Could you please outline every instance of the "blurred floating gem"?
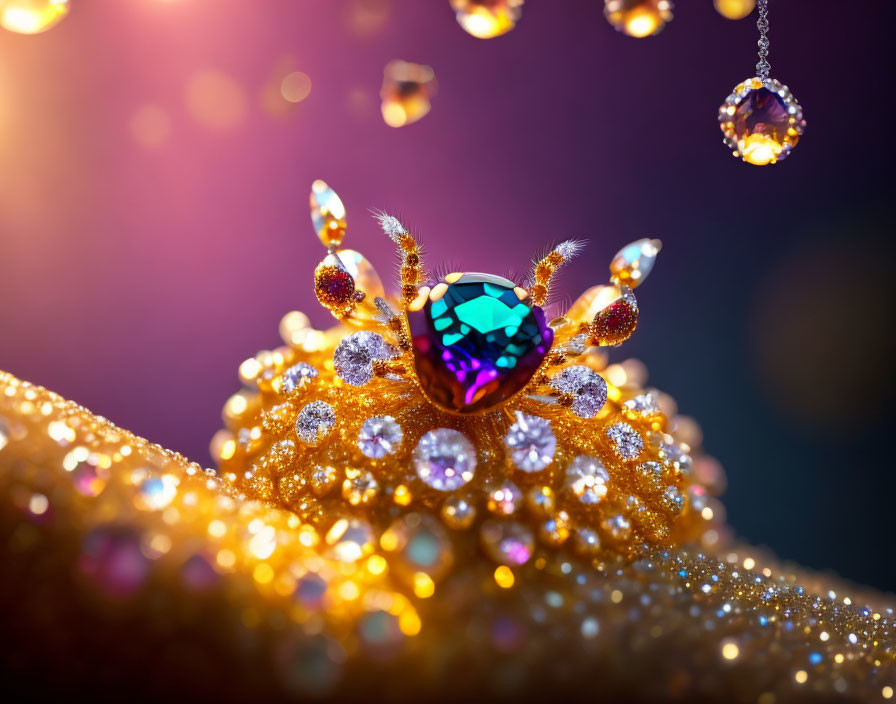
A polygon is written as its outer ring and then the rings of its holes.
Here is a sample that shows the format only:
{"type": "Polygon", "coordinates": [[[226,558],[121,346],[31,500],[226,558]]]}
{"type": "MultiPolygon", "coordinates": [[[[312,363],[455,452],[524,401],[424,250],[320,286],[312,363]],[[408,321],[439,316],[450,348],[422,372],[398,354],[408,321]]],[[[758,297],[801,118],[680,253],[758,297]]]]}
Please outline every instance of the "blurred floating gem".
{"type": "Polygon", "coordinates": [[[755,7],[755,0],[713,0],[715,8],[721,16],[734,20],[742,19],[751,14],[755,7]]]}
{"type": "Polygon", "coordinates": [[[433,69],[431,67],[395,59],[385,66],[383,83],[380,94],[382,99],[381,108],[383,119],[390,127],[400,127],[418,121],[430,111],[430,100],[435,94],[437,86],[433,69]]]}
{"type": "Polygon", "coordinates": [[[496,37],[504,34],[513,29],[520,17],[523,0],[451,0],[451,7],[455,10],[457,21],[463,29],[474,37],[485,39],[496,37]]]}
{"type": "Polygon", "coordinates": [[[482,544],[487,554],[497,563],[510,566],[518,566],[527,562],[531,557],[534,551],[534,536],[528,527],[515,521],[491,519],[483,523],[480,532],[482,544]]]}
{"type": "Polygon", "coordinates": [[[656,34],[672,19],[672,3],[667,0],[605,0],[605,17],[616,30],[636,38],[641,38],[656,34]]]}
{"type": "Polygon", "coordinates": [[[725,135],[725,143],[734,150],[734,154],[746,162],[755,165],[767,165],[783,160],[796,145],[805,128],[802,110],[789,90],[776,81],[754,78],[739,85],[720,108],[719,117],[720,127],[725,135]]]}
{"type": "Polygon", "coordinates": [[[610,264],[611,280],[617,285],[626,285],[632,288],[636,288],[645,280],[652,270],[657,256],[662,246],[662,242],[658,239],[642,238],[623,247],[614,257],[610,264]]]}
{"type": "Polygon", "coordinates": [[[230,130],[240,125],[246,118],[248,111],[248,101],[243,87],[234,79],[221,71],[213,70],[204,70],[196,73],[189,79],[186,88],[186,105],[189,113],[202,125],[220,131],[230,130]]]}
{"type": "Polygon", "coordinates": [[[8,444],[11,434],[8,428],[6,421],[0,416],[0,451],[8,444]]]}
{"type": "Polygon", "coordinates": [[[346,271],[350,274],[354,281],[355,289],[363,292],[368,299],[382,298],[385,294],[382,282],[378,274],[369,260],[357,251],[348,249],[339,249],[336,254],[346,271]]]}
{"type": "Polygon", "coordinates": [[[311,89],[311,81],[309,76],[303,72],[299,71],[295,71],[288,74],[282,79],[280,89],[283,99],[290,103],[298,103],[305,99],[310,93],[311,89]]]}
{"type": "Polygon", "coordinates": [[[171,130],[170,117],[161,107],[154,105],[144,105],[133,114],[129,123],[129,127],[131,134],[138,145],[145,149],[150,150],[159,148],[168,140],[171,130]]]}
{"type": "Polygon", "coordinates": [[[340,198],[330,186],[322,180],[318,179],[312,183],[310,197],[310,210],[312,223],[316,233],[325,247],[338,247],[344,238],[346,229],[346,210],[340,198]]]}
{"type": "Polygon", "coordinates": [[[0,0],[0,26],[10,31],[23,34],[36,34],[50,29],[63,19],[69,12],[69,0],[0,0]]]}

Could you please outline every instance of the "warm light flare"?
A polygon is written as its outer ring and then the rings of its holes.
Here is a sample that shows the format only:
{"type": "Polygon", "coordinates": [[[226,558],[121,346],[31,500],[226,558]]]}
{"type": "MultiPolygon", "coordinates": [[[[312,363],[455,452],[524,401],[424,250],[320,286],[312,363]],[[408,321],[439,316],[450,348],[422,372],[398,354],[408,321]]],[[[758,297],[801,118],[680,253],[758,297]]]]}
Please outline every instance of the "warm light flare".
{"type": "Polygon", "coordinates": [[[68,0],[0,0],[0,26],[10,31],[23,34],[37,34],[52,28],[68,14],[69,10],[68,0]]]}
{"type": "Polygon", "coordinates": [[[714,4],[715,8],[719,14],[726,18],[734,20],[742,19],[748,16],[755,8],[755,0],[714,0],[714,4]]]}
{"type": "Polygon", "coordinates": [[[656,34],[672,19],[672,3],[667,0],[605,0],[605,16],[612,26],[619,31],[636,38],[642,38],[656,34]]]}
{"type": "Polygon", "coordinates": [[[759,133],[755,133],[738,142],[738,149],[744,161],[754,165],[765,165],[775,162],[783,147],[770,136],[759,133]]]}
{"type": "Polygon", "coordinates": [[[476,38],[485,39],[492,38],[503,35],[513,29],[520,17],[523,0],[451,0],[451,6],[456,12],[457,21],[464,30],[476,38]]]}

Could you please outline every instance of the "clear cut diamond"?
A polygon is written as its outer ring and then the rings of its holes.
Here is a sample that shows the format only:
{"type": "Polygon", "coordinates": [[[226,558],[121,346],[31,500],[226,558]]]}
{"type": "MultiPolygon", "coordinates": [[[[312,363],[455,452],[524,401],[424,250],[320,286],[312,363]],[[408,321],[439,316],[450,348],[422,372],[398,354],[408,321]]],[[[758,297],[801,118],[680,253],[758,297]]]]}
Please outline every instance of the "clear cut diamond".
{"type": "Polygon", "coordinates": [[[401,426],[390,416],[378,416],[367,419],[359,432],[357,444],[364,455],[374,459],[378,459],[395,452],[402,442],[403,434],[401,426]]]}
{"type": "Polygon", "coordinates": [[[549,421],[543,418],[527,415],[517,411],[516,415],[517,421],[510,428],[505,438],[505,443],[509,450],[513,464],[519,469],[526,472],[536,472],[542,470],[550,464],[556,451],[556,440],[549,421]]]}
{"type": "Polygon", "coordinates": [[[614,451],[621,457],[625,459],[633,459],[639,456],[643,450],[643,440],[638,432],[626,423],[618,422],[609,427],[606,432],[607,437],[612,441],[614,451]]]}
{"type": "Polygon", "coordinates": [[[359,331],[343,339],[336,348],[334,352],[334,364],[337,375],[348,384],[355,386],[363,386],[370,382],[373,377],[373,362],[377,360],[387,360],[395,356],[396,351],[381,335],[368,331],[359,331]]]}
{"type": "Polygon", "coordinates": [[[281,388],[284,393],[291,394],[311,381],[318,376],[318,370],[311,365],[305,362],[299,362],[283,372],[281,388]]]}
{"type": "Polygon", "coordinates": [[[296,434],[301,441],[309,445],[316,445],[331,432],[335,424],[335,411],[331,405],[323,401],[318,400],[305,405],[299,413],[296,422],[296,434]]]}
{"type": "Polygon", "coordinates": [[[553,378],[550,383],[553,388],[572,397],[572,411],[581,418],[592,418],[603,408],[607,398],[607,385],[605,379],[588,367],[583,365],[569,366],[553,378]]]}
{"type": "Polygon", "coordinates": [[[420,479],[429,486],[439,491],[452,491],[458,489],[472,479],[477,462],[475,449],[471,442],[460,432],[449,428],[439,428],[423,434],[414,451],[412,461],[415,470],[420,479]]]}
{"type": "Polygon", "coordinates": [[[565,487],[584,504],[595,504],[601,501],[607,494],[607,487],[610,477],[600,460],[594,457],[582,455],[575,458],[567,468],[565,480],[565,487]]]}

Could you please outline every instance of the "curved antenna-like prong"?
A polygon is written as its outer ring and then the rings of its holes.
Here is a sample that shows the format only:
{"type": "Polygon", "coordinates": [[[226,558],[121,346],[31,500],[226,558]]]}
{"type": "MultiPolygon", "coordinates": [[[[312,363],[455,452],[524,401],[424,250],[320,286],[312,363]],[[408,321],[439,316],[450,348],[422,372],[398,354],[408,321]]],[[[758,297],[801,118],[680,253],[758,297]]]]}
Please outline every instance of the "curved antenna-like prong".
{"type": "Polygon", "coordinates": [[[585,242],[570,239],[561,243],[534,265],[532,276],[532,283],[528,291],[534,305],[543,306],[547,300],[550,292],[550,284],[554,275],[559,268],[565,264],[583,249],[585,242]]]}
{"type": "Polygon", "coordinates": [[[402,258],[401,265],[401,293],[406,306],[412,302],[418,295],[418,288],[423,278],[421,262],[421,247],[417,241],[397,218],[382,211],[375,211],[374,215],[384,232],[397,244],[402,258]]]}

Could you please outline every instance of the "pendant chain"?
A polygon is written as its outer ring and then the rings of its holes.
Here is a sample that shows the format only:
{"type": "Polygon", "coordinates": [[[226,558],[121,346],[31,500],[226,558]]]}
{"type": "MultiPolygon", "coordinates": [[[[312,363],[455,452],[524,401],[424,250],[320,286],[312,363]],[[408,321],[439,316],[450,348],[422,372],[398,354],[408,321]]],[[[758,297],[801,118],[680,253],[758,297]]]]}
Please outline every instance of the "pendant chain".
{"type": "Polygon", "coordinates": [[[767,32],[769,28],[768,16],[768,0],[758,0],[758,15],[757,26],[760,36],[757,43],[759,48],[758,52],[759,60],[756,66],[757,76],[763,79],[769,78],[770,65],[767,59],[770,42],[767,36],[767,32]]]}

